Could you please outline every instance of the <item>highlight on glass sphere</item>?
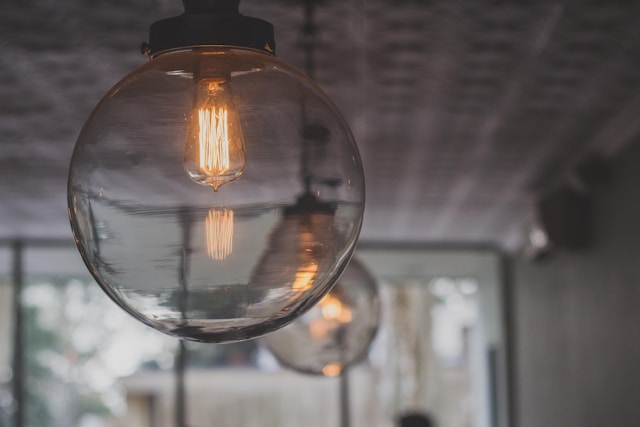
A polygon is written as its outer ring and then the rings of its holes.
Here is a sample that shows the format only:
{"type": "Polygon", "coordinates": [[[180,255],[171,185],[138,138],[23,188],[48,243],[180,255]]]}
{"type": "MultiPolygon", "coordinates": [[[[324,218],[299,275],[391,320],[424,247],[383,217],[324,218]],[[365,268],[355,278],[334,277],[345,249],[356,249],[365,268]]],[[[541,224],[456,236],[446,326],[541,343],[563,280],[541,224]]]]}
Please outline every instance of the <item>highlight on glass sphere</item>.
{"type": "Polygon", "coordinates": [[[147,325],[174,336],[204,342],[227,342],[250,338],[272,331],[294,320],[320,300],[348,264],[360,230],[364,205],[364,179],[358,151],[348,126],[332,102],[312,80],[267,53],[247,48],[211,46],[165,50],[124,78],[99,102],[80,134],[70,165],[68,196],[70,220],[78,249],[95,279],[116,303],[147,325]]]}
{"type": "Polygon", "coordinates": [[[321,299],[319,303],[303,316],[285,327],[262,337],[262,341],[279,362],[284,366],[303,373],[330,376],[340,375],[347,368],[361,361],[366,357],[370,345],[377,331],[380,315],[380,305],[375,280],[360,262],[354,257],[341,278],[332,290],[321,299]]]}

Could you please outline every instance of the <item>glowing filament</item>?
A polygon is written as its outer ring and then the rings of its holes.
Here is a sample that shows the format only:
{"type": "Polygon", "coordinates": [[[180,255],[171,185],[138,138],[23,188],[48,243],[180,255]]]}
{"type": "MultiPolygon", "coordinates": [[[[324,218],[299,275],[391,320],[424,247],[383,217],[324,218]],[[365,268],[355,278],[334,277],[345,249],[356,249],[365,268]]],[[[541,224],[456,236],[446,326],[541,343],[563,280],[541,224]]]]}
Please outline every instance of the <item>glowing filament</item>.
{"type": "Polygon", "coordinates": [[[340,374],[342,370],[341,366],[339,364],[333,363],[334,364],[329,364],[324,366],[322,370],[323,375],[330,377],[334,377],[340,375],[340,374]]]}
{"type": "Polygon", "coordinates": [[[352,313],[350,309],[345,305],[341,303],[339,299],[335,297],[328,293],[319,303],[321,308],[322,316],[327,320],[336,320],[341,323],[348,323],[352,321],[352,313]]]}
{"type": "Polygon", "coordinates": [[[324,340],[330,331],[334,330],[347,323],[351,322],[353,317],[351,309],[337,298],[328,293],[318,304],[320,311],[321,317],[310,322],[309,327],[310,334],[314,340],[319,341],[324,340]]]}
{"type": "Polygon", "coordinates": [[[224,79],[206,79],[195,83],[194,100],[187,129],[183,166],[190,179],[199,184],[211,186],[216,192],[220,186],[238,179],[243,174],[246,162],[244,144],[238,112],[234,104],[230,88],[224,79]]]}
{"type": "Polygon", "coordinates": [[[226,108],[221,107],[219,108],[198,109],[199,129],[199,164],[200,168],[205,174],[218,175],[228,171],[230,165],[229,152],[229,137],[228,114],[226,108]]]}
{"type": "Polygon", "coordinates": [[[231,254],[232,250],[234,227],[234,211],[229,209],[210,209],[205,221],[207,250],[209,257],[215,260],[223,260],[231,254]]]}

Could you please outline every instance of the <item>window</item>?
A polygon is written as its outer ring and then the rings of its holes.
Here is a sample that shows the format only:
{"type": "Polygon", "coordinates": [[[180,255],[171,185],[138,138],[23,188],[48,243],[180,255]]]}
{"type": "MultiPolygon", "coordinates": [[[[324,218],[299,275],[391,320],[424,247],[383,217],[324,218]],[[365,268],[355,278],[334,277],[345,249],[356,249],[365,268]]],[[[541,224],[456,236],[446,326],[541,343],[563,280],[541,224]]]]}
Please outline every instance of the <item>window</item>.
{"type": "Polygon", "coordinates": [[[378,279],[384,318],[368,360],[349,372],[350,394],[340,395],[340,379],[305,376],[281,368],[258,340],[222,345],[184,343],[155,331],[133,319],[111,301],[88,274],[75,248],[67,244],[28,244],[0,246],[0,427],[177,427],[184,420],[189,427],[237,427],[261,425],[324,427],[339,425],[341,398],[349,403],[353,426],[393,427],[396,415],[408,409],[428,412],[440,427],[503,427],[507,425],[505,347],[504,326],[501,321],[501,288],[498,276],[500,257],[494,252],[368,249],[359,250],[359,257],[378,279]],[[15,326],[19,317],[23,329],[22,339],[16,341],[15,326]],[[22,260],[22,268],[16,271],[16,258],[22,260]],[[16,305],[14,295],[20,295],[21,305],[16,305]],[[22,387],[24,395],[15,394],[22,387]]]}

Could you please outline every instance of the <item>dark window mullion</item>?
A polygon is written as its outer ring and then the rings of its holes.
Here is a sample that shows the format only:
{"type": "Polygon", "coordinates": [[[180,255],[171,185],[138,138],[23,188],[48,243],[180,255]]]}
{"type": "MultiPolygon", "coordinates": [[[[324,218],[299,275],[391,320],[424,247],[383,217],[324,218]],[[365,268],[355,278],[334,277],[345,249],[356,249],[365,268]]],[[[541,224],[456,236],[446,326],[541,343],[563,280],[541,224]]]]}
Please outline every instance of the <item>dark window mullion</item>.
{"type": "Polygon", "coordinates": [[[12,273],[14,321],[13,364],[13,374],[12,378],[13,390],[13,397],[15,404],[14,420],[13,427],[25,427],[24,373],[24,359],[25,353],[24,344],[24,309],[22,303],[22,293],[24,282],[24,277],[23,254],[24,246],[22,241],[16,240],[12,244],[13,254],[13,269],[12,273]]]}

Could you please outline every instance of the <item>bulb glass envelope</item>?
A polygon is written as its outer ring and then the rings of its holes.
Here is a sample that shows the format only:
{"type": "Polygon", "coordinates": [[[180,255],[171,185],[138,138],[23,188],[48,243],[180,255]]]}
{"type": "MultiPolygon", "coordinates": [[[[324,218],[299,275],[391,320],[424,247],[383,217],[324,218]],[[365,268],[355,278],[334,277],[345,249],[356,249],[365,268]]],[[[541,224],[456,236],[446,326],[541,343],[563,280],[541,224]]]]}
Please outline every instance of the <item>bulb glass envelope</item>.
{"type": "Polygon", "coordinates": [[[121,80],[98,104],[83,128],[74,151],[69,175],[68,196],[71,225],[80,253],[96,280],[115,302],[147,325],[177,337],[208,342],[225,342],[251,338],[279,328],[301,315],[330,289],[348,263],[361,227],[364,204],[364,182],[360,157],[349,128],[334,105],[312,80],[267,53],[245,48],[207,46],[163,52],[121,80]],[[192,164],[198,164],[187,152],[194,135],[194,94],[203,81],[225,85],[225,108],[232,123],[215,122],[205,134],[212,152],[229,152],[219,134],[241,133],[241,162],[230,174],[218,157],[208,162],[207,173],[220,174],[222,182],[194,176],[192,164]],[[328,130],[323,138],[310,141],[304,138],[305,124],[317,124],[328,130]],[[317,202],[287,210],[310,196],[317,202]]]}
{"type": "Polygon", "coordinates": [[[262,338],[266,346],[282,365],[303,373],[330,376],[337,376],[350,366],[361,361],[366,355],[377,330],[380,319],[380,306],[376,284],[372,276],[357,259],[353,258],[343,275],[336,285],[321,301],[302,317],[291,324],[262,338]]]}

